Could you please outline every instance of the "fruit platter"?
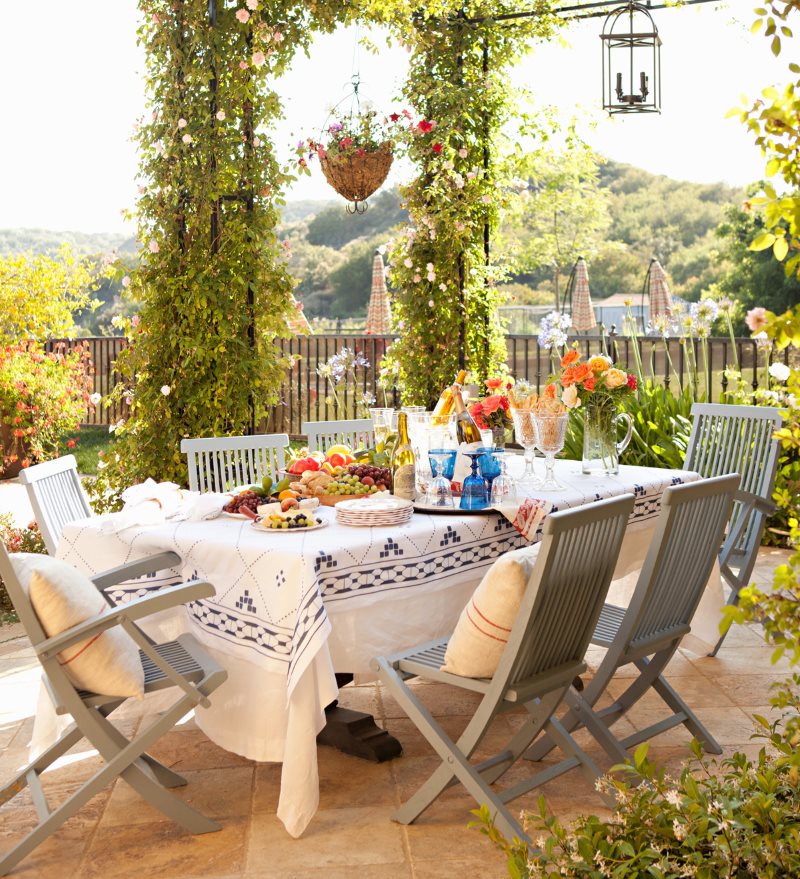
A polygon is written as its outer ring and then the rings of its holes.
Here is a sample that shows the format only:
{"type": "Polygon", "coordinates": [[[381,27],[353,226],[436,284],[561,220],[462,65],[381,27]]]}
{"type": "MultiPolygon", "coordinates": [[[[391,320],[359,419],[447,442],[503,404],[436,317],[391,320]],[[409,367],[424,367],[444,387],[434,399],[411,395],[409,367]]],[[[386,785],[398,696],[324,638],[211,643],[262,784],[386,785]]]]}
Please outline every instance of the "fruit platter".
{"type": "Polygon", "coordinates": [[[285,512],[277,511],[258,517],[253,524],[257,529],[271,531],[294,531],[301,530],[306,531],[327,526],[327,521],[316,517],[310,509],[291,509],[285,512]]]}
{"type": "Polygon", "coordinates": [[[381,454],[371,450],[353,452],[346,446],[340,445],[329,448],[327,456],[317,452],[309,454],[307,449],[300,449],[287,466],[287,477],[292,480],[287,491],[293,493],[299,505],[305,498],[317,498],[322,505],[332,506],[342,500],[368,496],[391,490],[391,469],[381,464],[381,454]]]}
{"type": "Polygon", "coordinates": [[[270,476],[264,476],[261,485],[252,485],[233,496],[230,502],[223,506],[222,511],[230,516],[244,517],[252,519],[257,518],[257,510],[259,506],[269,502],[282,503],[292,499],[295,503],[288,505],[286,509],[297,506],[296,499],[299,493],[289,490],[290,481],[285,477],[275,484],[270,476]]]}

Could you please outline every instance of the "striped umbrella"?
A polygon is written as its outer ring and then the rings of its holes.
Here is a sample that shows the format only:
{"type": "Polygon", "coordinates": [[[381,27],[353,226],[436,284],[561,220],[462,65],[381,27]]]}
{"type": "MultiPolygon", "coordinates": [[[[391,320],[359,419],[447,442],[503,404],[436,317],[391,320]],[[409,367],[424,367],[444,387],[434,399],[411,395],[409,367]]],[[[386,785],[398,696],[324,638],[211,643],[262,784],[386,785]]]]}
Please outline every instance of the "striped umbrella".
{"type": "Polygon", "coordinates": [[[588,332],[596,327],[597,323],[592,303],[589,286],[588,271],[584,258],[582,256],[577,259],[568,283],[568,292],[570,297],[571,307],[572,325],[577,332],[588,332]]]}
{"type": "Polygon", "coordinates": [[[672,316],[672,304],[671,295],[664,270],[656,258],[652,258],[645,281],[644,292],[649,296],[649,321],[660,315],[672,316]]]}
{"type": "Polygon", "coordinates": [[[384,335],[390,334],[392,321],[388,291],[385,282],[385,270],[381,252],[376,250],[373,262],[372,285],[367,317],[365,334],[384,335]]]}
{"type": "Polygon", "coordinates": [[[289,318],[288,323],[289,329],[296,335],[312,335],[313,331],[308,321],[303,312],[303,304],[297,301],[292,293],[292,303],[295,309],[295,313],[289,318]]]}

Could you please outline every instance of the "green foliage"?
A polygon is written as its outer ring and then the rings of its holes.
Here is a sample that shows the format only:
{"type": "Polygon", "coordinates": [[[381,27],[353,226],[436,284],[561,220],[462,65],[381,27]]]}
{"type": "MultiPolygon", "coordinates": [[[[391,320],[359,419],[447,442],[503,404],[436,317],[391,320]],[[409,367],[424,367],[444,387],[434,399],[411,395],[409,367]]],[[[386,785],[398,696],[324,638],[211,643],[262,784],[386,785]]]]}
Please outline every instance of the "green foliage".
{"type": "MultiPolygon", "coordinates": [[[[0,540],[10,553],[46,553],[46,549],[36,522],[31,522],[28,526],[20,528],[15,525],[12,516],[7,513],[0,513],[0,540]]],[[[17,618],[12,604],[5,588],[2,578],[0,578],[0,624],[7,622],[15,622],[17,618]]]]}
{"type": "MultiPolygon", "coordinates": [[[[751,247],[754,251],[769,250],[776,260],[784,263],[786,275],[800,275],[800,144],[800,77],[784,86],[771,85],[762,90],[760,97],[747,106],[732,111],[754,136],[755,142],[766,159],[765,174],[767,178],[778,178],[780,186],[767,183],[763,185],[763,196],[751,199],[752,205],[763,211],[765,229],[752,240],[751,247]]],[[[797,0],[770,0],[755,10],[757,17],[752,28],[753,32],[763,31],[775,56],[780,54],[784,39],[793,40],[793,32],[787,24],[790,15],[798,9],[797,0]]],[[[800,75],[800,66],[793,61],[788,66],[791,74],[800,75]]]]}
{"type": "Polygon", "coordinates": [[[70,246],[72,253],[79,257],[92,257],[98,254],[105,254],[113,252],[133,253],[137,250],[135,240],[123,234],[107,233],[89,233],[32,229],[0,229],[0,256],[12,256],[22,254],[45,255],[56,258],[65,244],[70,246]]]}
{"type": "Polygon", "coordinates": [[[65,437],[76,430],[85,412],[93,382],[89,374],[91,363],[88,348],[80,346],[65,354],[60,346],[55,352],[45,353],[34,342],[0,349],[0,423],[8,433],[0,441],[0,462],[7,466],[21,459],[23,466],[57,457],[65,447],[71,448],[72,441],[65,437]]]}
{"type": "Polygon", "coordinates": [[[74,313],[92,305],[91,291],[95,281],[89,261],[75,259],[68,245],[63,245],[56,257],[42,255],[34,256],[22,254],[0,258],[0,345],[11,345],[32,340],[42,341],[47,339],[74,335],[74,313]]]}
{"type": "Polygon", "coordinates": [[[71,449],[71,453],[75,456],[78,472],[83,475],[96,475],[104,458],[108,460],[115,443],[115,436],[104,424],[95,426],[85,426],[67,438],[67,441],[71,440],[76,444],[71,449]]]}
{"type": "Polygon", "coordinates": [[[394,227],[408,222],[408,213],[401,205],[399,195],[395,189],[380,192],[369,200],[369,209],[362,215],[346,215],[343,207],[339,204],[328,207],[318,213],[308,222],[307,241],[313,245],[339,249],[357,238],[372,238],[379,235],[385,235],[394,227]]]}
{"type": "Polygon", "coordinates": [[[679,779],[673,779],[647,759],[647,743],[638,747],[631,766],[615,767],[616,777],[600,782],[600,789],[614,796],[617,804],[611,818],[582,817],[566,828],[548,810],[543,797],[539,800],[539,816],[529,816],[529,830],[536,825],[543,833],[534,850],[518,840],[507,841],[493,825],[487,806],[475,811],[477,825],[507,857],[508,874],[515,879],[558,876],[564,879],[597,879],[607,875],[619,879],[677,879],[691,875],[703,879],[747,879],[782,879],[800,874],[800,728],[798,717],[800,676],[796,676],[779,690],[773,702],[784,710],[780,719],[771,724],[762,717],[756,717],[758,736],[766,742],[754,759],[739,751],[721,762],[704,758],[698,741],[693,742],[693,759],[684,766],[679,779]]]}

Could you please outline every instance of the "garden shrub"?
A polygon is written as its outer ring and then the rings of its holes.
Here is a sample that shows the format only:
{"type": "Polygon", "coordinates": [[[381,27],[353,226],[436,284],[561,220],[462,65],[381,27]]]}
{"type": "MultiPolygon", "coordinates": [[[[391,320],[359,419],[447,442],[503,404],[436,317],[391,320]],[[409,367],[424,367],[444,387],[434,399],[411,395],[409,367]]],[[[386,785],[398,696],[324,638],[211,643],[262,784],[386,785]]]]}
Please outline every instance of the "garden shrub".
{"type": "MultiPolygon", "coordinates": [[[[45,554],[47,552],[36,522],[32,522],[22,528],[15,526],[13,519],[10,514],[0,513],[0,540],[10,552],[38,553],[45,554]]],[[[2,578],[0,578],[0,623],[16,621],[17,617],[4,585],[2,578]]]]}

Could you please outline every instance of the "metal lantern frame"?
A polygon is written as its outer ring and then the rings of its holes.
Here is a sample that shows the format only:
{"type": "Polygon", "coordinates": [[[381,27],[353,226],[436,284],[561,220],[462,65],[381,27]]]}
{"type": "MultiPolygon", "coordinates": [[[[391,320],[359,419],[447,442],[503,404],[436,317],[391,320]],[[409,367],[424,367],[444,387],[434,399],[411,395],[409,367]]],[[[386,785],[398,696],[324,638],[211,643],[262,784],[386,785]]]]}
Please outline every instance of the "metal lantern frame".
{"type": "Polygon", "coordinates": [[[602,66],[603,108],[610,114],[643,113],[661,113],[661,73],[660,56],[661,40],[648,6],[631,0],[624,5],[611,11],[605,19],[601,35],[602,45],[602,66]],[[634,70],[634,59],[637,49],[650,49],[652,54],[647,70],[634,70]],[[619,64],[616,65],[617,73],[616,82],[612,82],[615,68],[611,59],[618,59],[624,52],[628,55],[621,69],[627,70],[628,81],[623,84],[625,73],[619,72],[619,64]],[[638,75],[638,91],[635,83],[638,75]]]}

